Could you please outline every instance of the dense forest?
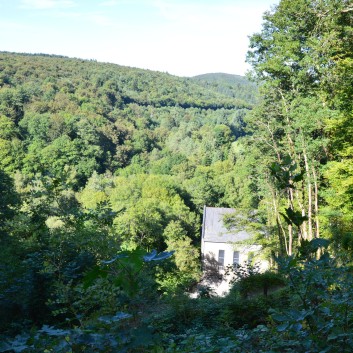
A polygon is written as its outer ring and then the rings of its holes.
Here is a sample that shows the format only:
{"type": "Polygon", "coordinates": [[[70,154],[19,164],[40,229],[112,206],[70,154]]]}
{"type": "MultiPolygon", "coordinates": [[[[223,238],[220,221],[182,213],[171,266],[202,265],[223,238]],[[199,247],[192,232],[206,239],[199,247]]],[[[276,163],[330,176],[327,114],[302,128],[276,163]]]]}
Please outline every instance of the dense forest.
{"type": "Polygon", "coordinates": [[[252,65],[251,82],[243,77],[218,73],[182,78],[163,73],[58,56],[0,52],[0,352],[269,352],[351,352],[353,343],[353,280],[352,276],[353,220],[352,116],[353,72],[353,5],[350,0],[284,0],[265,14],[261,32],[251,36],[247,61],[252,65]],[[272,262],[272,268],[264,273],[258,273],[255,256],[251,263],[231,269],[237,277],[227,297],[215,297],[210,288],[198,286],[198,298],[192,299],[188,294],[202,278],[199,252],[202,209],[204,205],[236,208],[242,215],[242,224],[264,248],[261,254],[272,262]]]}

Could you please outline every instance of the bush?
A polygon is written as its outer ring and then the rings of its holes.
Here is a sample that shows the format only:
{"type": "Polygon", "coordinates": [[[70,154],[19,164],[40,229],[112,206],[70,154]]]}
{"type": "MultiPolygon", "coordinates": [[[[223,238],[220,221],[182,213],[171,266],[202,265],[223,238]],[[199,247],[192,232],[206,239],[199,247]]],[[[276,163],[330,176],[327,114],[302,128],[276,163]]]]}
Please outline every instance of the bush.
{"type": "Polygon", "coordinates": [[[286,281],[284,277],[280,274],[271,271],[267,271],[263,273],[256,273],[247,277],[241,279],[233,285],[232,291],[239,291],[240,295],[244,298],[251,296],[257,295],[262,293],[264,296],[268,296],[269,292],[272,292],[280,287],[285,286],[286,281]]]}
{"type": "Polygon", "coordinates": [[[245,326],[249,328],[253,328],[261,324],[266,324],[268,321],[268,312],[272,305],[273,301],[271,297],[259,297],[248,299],[242,299],[230,296],[224,301],[222,306],[222,310],[220,314],[220,320],[222,323],[224,325],[235,328],[241,328],[245,326]]]}

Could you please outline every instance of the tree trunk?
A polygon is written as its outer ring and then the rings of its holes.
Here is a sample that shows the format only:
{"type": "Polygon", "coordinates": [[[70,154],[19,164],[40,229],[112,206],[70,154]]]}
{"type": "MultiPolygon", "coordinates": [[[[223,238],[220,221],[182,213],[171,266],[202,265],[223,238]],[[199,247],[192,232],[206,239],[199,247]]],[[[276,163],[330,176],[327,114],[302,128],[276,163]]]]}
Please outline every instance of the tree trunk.
{"type": "MultiPolygon", "coordinates": [[[[288,254],[289,256],[292,255],[293,243],[293,227],[290,223],[288,226],[288,254]]],[[[294,212],[293,197],[293,191],[290,187],[288,190],[288,200],[289,206],[294,212]]]]}
{"type": "MultiPolygon", "coordinates": [[[[304,217],[306,214],[304,205],[304,201],[300,201],[300,197],[298,188],[297,187],[295,191],[296,200],[300,208],[302,217],[304,217]]],[[[305,221],[302,223],[301,230],[301,238],[305,240],[307,239],[307,221],[305,221]]],[[[301,239],[298,239],[300,245],[301,242],[301,239]]],[[[302,190],[302,194],[304,194],[304,190],[302,190]]]]}
{"type": "Polygon", "coordinates": [[[318,188],[317,177],[316,172],[314,166],[312,167],[312,171],[314,179],[314,198],[315,216],[315,237],[318,238],[320,237],[319,217],[318,192],[318,188]]]}
{"type": "Polygon", "coordinates": [[[287,253],[290,257],[292,255],[293,243],[293,229],[292,225],[288,225],[288,249],[287,253]]]}
{"type": "Polygon", "coordinates": [[[307,157],[306,152],[304,147],[303,149],[303,154],[307,179],[307,183],[308,193],[307,191],[308,199],[308,210],[307,214],[308,220],[308,239],[309,241],[313,239],[313,235],[312,216],[312,191],[311,176],[307,157]]]}
{"type": "Polygon", "coordinates": [[[288,251],[289,251],[288,245],[286,237],[286,233],[281,222],[280,215],[278,211],[278,209],[276,201],[276,196],[275,192],[270,185],[270,187],[272,195],[272,199],[276,221],[278,233],[280,248],[281,255],[285,253],[284,252],[288,255],[288,251]]]}

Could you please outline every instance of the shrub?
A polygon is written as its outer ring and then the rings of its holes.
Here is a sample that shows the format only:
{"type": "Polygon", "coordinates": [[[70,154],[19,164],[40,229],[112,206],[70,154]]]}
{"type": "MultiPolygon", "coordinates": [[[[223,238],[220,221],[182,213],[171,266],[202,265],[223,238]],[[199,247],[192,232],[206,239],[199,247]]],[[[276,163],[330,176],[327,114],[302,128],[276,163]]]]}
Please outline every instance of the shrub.
{"type": "Polygon", "coordinates": [[[248,296],[252,296],[257,295],[262,293],[264,296],[268,296],[269,292],[273,291],[279,288],[284,286],[286,282],[285,278],[280,274],[271,271],[267,271],[263,273],[256,273],[250,276],[241,279],[233,285],[233,290],[238,290],[243,298],[247,298],[248,296]]]}

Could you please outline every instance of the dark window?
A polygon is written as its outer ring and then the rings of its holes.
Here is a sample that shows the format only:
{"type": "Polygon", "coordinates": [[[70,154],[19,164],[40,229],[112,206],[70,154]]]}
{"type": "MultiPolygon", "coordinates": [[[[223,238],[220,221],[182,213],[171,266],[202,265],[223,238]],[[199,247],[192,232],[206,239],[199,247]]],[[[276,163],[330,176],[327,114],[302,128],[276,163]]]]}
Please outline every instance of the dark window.
{"type": "Polygon", "coordinates": [[[233,264],[239,264],[240,262],[240,255],[239,251],[234,251],[233,254],[233,264]]]}
{"type": "Polygon", "coordinates": [[[218,257],[218,261],[219,269],[222,270],[223,270],[224,266],[224,257],[225,251],[223,250],[219,250],[218,257]]]}

